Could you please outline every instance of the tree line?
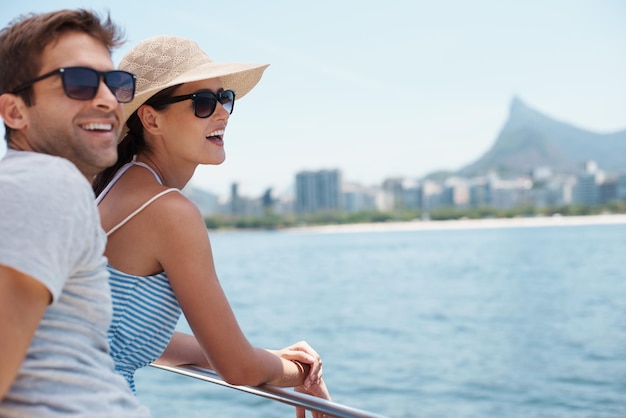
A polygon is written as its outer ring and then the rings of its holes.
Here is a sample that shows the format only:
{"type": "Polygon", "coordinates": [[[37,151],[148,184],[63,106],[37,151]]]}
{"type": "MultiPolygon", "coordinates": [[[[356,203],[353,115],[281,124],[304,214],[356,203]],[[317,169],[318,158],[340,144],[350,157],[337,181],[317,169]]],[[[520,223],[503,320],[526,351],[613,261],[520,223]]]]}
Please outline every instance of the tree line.
{"type": "Polygon", "coordinates": [[[263,216],[245,217],[231,217],[220,215],[205,217],[205,224],[208,230],[242,229],[263,230],[277,230],[296,227],[309,226],[336,225],[366,223],[405,222],[419,220],[449,220],[472,219],[505,218],[545,216],[583,216],[610,213],[618,214],[626,213],[626,202],[612,202],[603,206],[590,206],[570,205],[558,207],[548,207],[540,208],[529,206],[519,207],[508,209],[496,209],[488,207],[466,209],[451,207],[444,207],[425,212],[418,210],[368,211],[349,213],[340,211],[324,212],[300,216],[291,214],[287,215],[279,215],[268,210],[263,216]]]}

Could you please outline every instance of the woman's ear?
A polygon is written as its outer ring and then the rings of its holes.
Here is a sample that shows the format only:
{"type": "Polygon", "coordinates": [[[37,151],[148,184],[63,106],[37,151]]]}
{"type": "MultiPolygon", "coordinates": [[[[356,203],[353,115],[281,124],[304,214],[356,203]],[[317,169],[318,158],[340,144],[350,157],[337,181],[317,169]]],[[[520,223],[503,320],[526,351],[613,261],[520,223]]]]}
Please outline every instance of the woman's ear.
{"type": "Polygon", "coordinates": [[[159,115],[154,108],[148,105],[142,105],[137,109],[137,114],[142,123],[145,130],[153,134],[159,130],[159,115]]]}
{"type": "Polygon", "coordinates": [[[28,114],[26,111],[27,108],[23,100],[17,95],[10,93],[5,93],[0,96],[0,115],[8,127],[15,130],[20,130],[28,126],[28,114]]]}

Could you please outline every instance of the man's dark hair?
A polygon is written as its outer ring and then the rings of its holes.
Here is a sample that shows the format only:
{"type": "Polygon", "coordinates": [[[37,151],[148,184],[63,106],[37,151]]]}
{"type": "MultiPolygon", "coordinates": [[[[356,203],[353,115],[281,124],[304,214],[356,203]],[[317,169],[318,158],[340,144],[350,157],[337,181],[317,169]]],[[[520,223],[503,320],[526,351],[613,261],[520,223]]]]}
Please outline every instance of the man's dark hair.
{"type": "MultiPolygon", "coordinates": [[[[10,92],[18,86],[36,77],[41,69],[42,65],[41,59],[44,49],[50,44],[57,41],[60,36],[68,32],[73,31],[85,33],[102,42],[111,53],[113,49],[121,45],[125,40],[123,31],[113,23],[108,13],[102,18],[94,12],[83,9],[70,10],[70,9],[38,14],[32,13],[20,16],[12,21],[0,31],[0,94],[10,92]]],[[[32,87],[28,87],[18,93],[29,107],[33,102],[32,87]]],[[[5,124],[5,140],[9,141],[11,129],[5,124]]]]}

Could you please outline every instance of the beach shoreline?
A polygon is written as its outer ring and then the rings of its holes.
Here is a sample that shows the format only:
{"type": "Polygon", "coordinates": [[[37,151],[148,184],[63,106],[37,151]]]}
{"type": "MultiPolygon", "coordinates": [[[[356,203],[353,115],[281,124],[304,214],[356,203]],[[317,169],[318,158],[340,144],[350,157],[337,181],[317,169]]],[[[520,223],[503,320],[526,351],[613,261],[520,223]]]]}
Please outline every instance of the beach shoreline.
{"type": "Polygon", "coordinates": [[[474,229],[511,228],[526,227],[567,226],[603,225],[626,224],[626,214],[603,214],[599,215],[573,216],[556,216],[475,219],[443,220],[420,220],[401,222],[388,222],[333,225],[304,226],[289,228],[282,231],[289,232],[335,233],[373,232],[447,230],[474,229]]]}

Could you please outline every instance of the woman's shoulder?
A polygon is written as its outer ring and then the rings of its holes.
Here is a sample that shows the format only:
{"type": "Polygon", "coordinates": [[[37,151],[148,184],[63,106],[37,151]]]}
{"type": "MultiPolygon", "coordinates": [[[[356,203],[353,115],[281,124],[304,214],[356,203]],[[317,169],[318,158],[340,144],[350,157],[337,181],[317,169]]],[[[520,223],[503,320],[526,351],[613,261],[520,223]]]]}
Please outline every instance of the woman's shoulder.
{"type": "Polygon", "coordinates": [[[203,216],[197,206],[180,192],[174,191],[163,195],[150,206],[144,225],[150,232],[147,236],[157,253],[157,257],[162,264],[164,259],[171,257],[175,259],[183,254],[190,254],[202,248],[208,247],[208,234],[203,216]]]}
{"type": "Polygon", "coordinates": [[[199,212],[197,206],[177,188],[170,188],[164,187],[156,193],[152,198],[162,210],[172,211],[199,212]]]}
{"type": "Polygon", "coordinates": [[[164,188],[150,199],[154,199],[150,206],[150,212],[158,222],[162,223],[189,224],[196,224],[200,222],[204,223],[203,218],[197,206],[177,189],[169,188],[164,188]]]}

